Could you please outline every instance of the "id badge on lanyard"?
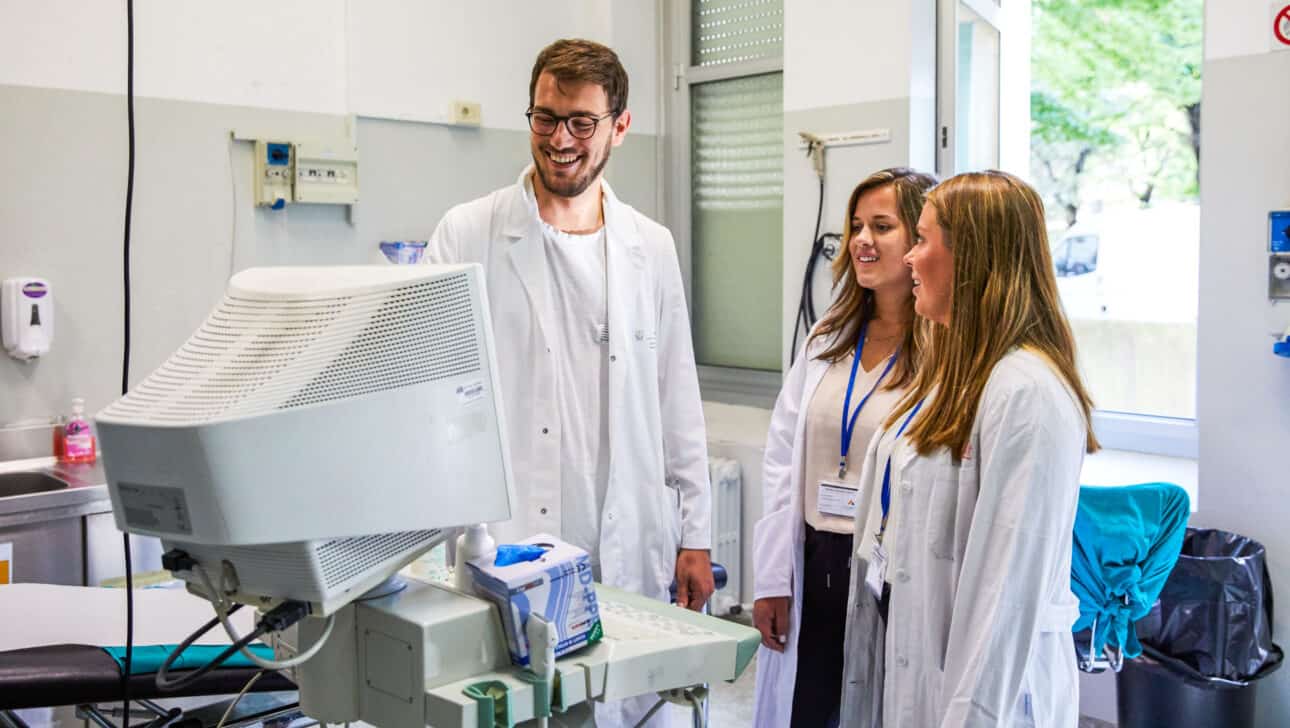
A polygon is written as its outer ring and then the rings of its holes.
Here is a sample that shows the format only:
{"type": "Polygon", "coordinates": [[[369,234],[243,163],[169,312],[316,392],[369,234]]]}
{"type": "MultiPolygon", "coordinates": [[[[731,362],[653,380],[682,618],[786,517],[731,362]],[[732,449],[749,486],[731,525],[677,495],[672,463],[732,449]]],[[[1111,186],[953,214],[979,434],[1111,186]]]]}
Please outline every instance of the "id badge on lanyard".
{"type": "Polygon", "coordinates": [[[890,508],[890,499],[891,459],[900,437],[921,408],[924,402],[920,400],[913,408],[897,432],[888,456],[884,472],[881,496],[881,523],[872,543],[869,562],[865,577],[865,585],[875,597],[880,600],[885,582],[888,559],[886,550],[882,542],[886,527],[890,508]]]}
{"type": "Polygon", "coordinates": [[[854,519],[857,510],[860,490],[856,485],[839,481],[824,479],[818,485],[817,509],[820,514],[854,519]]]}

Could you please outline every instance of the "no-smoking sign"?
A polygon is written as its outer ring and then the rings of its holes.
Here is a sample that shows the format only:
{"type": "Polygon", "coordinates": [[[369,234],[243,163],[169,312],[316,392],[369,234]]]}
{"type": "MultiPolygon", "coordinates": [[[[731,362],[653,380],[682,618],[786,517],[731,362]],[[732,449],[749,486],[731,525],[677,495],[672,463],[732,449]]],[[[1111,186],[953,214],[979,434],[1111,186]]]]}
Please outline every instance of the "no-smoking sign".
{"type": "Polygon", "coordinates": [[[1290,50],[1290,4],[1285,4],[1277,3],[1280,7],[1273,17],[1273,32],[1276,43],[1276,48],[1280,50],[1290,50]]]}

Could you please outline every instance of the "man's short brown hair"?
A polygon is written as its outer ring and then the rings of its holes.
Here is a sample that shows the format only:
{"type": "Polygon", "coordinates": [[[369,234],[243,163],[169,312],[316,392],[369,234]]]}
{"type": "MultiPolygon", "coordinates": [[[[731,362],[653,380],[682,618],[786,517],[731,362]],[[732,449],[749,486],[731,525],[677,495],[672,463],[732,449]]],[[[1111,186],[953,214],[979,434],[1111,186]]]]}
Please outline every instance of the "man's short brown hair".
{"type": "Polygon", "coordinates": [[[597,42],[581,39],[562,39],[551,44],[540,52],[533,67],[529,89],[530,109],[533,105],[535,89],[539,76],[544,72],[551,73],[558,82],[583,82],[597,84],[603,88],[608,98],[609,111],[619,115],[626,107],[628,96],[628,77],[616,53],[611,49],[597,42]]]}

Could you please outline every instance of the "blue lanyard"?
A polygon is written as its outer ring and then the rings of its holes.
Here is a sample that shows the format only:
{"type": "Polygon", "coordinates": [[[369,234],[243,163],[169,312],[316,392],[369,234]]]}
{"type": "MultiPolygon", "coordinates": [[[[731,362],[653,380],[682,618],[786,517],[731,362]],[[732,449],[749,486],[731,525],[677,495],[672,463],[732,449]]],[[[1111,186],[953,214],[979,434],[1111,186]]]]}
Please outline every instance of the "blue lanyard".
{"type": "Polygon", "coordinates": [[[850,405],[853,393],[855,381],[865,342],[868,322],[861,325],[855,352],[842,414],[840,456],[838,478],[844,478],[847,467],[848,455],[857,419],[861,411],[893,367],[899,352],[899,348],[891,355],[884,370],[870,390],[860,401],[854,412],[851,412],[850,405]]]}
{"type": "Polygon", "coordinates": [[[924,400],[920,400],[906,418],[897,432],[886,463],[881,494],[882,519],[879,530],[876,535],[876,539],[880,544],[886,527],[890,505],[890,498],[891,458],[899,439],[907,427],[922,407],[924,400]]]}

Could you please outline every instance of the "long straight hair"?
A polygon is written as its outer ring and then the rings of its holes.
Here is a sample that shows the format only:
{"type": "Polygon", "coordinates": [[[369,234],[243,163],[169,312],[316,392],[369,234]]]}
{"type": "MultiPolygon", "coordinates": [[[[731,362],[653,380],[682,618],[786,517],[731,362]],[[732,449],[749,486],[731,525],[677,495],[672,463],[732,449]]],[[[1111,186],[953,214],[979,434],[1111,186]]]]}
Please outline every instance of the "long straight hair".
{"type": "Polygon", "coordinates": [[[956,458],[965,451],[988,379],[1000,359],[1019,346],[1043,355],[1062,377],[1083,411],[1087,434],[1086,451],[1095,452],[1099,446],[1092,429],[1092,401],[1077,371],[1075,340],[1060,303],[1048,242],[1042,201],[1034,190],[1018,178],[1000,171],[960,174],[941,183],[928,194],[926,204],[934,209],[953,259],[953,281],[949,327],[933,325],[929,348],[908,394],[894,410],[886,426],[892,426],[919,401],[934,394],[905,434],[922,456],[946,446],[956,458]]]}
{"type": "MultiPolygon", "coordinates": [[[[850,241],[853,234],[852,219],[857,203],[863,195],[890,185],[895,192],[899,221],[905,233],[908,247],[912,239],[923,204],[925,193],[937,182],[933,176],[907,168],[897,167],[876,172],[858,184],[849,197],[844,217],[842,248],[832,264],[833,286],[839,292],[809,339],[823,337],[828,344],[818,358],[831,362],[837,362],[853,352],[859,343],[861,329],[876,315],[875,293],[857,282],[849,250],[850,241]]],[[[913,313],[913,295],[905,303],[907,316],[911,322],[904,335],[900,348],[901,354],[884,389],[897,389],[909,384],[918,365],[924,336],[919,330],[924,327],[913,313]]]]}

